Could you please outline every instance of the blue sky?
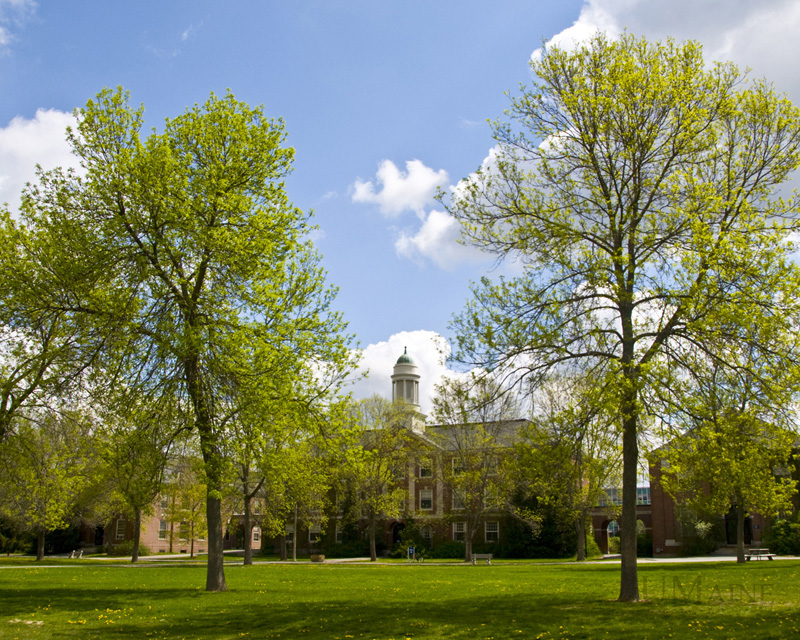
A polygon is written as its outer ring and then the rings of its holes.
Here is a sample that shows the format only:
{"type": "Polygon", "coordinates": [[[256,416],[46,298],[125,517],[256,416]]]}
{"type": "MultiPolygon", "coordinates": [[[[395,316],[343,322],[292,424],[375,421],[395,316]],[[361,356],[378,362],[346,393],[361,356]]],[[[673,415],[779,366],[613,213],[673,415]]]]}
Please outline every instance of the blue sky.
{"type": "Polygon", "coordinates": [[[469,0],[397,1],[206,0],[113,2],[106,1],[0,0],[0,199],[15,209],[22,185],[32,177],[35,162],[48,166],[71,163],[62,136],[74,110],[104,87],[122,85],[145,107],[149,126],[157,127],[192,104],[230,88],[238,99],[264,106],[269,115],[283,118],[296,156],[295,170],[286,186],[296,206],[314,210],[320,230],[316,237],[330,281],[341,289],[337,302],[362,348],[372,378],[358,386],[356,394],[389,393],[391,366],[406,346],[423,370],[422,409],[428,409],[433,384],[443,372],[435,347],[437,336],[449,337],[448,322],[469,297],[469,282],[492,270],[492,261],[454,242],[459,230],[432,198],[438,184],[445,190],[478,168],[493,147],[487,120],[501,117],[510,93],[529,80],[528,60],[544,39],[568,44],[599,29],[616,35],[623,29],[653,38],[700,39],[708,59],[731,59],[771,79],[796,102],[800,102],[800,82],[793,65],[800,56],[800,2],[794,0],[500,0],[490,3],[469,0]]]}

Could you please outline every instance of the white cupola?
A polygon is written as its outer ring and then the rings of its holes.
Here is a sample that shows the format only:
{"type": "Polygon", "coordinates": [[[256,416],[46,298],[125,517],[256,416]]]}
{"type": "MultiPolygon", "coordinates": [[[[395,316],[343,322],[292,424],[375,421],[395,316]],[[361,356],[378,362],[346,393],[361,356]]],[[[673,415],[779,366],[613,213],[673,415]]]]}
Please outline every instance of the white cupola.
{"type": "Polygon", "coordinates": [[[392,400],[395,401],[401,399],[413,407],[416,411],[420,411],[419,396],[419,379],[420,381],[419,369],[407,352],[407,348],[404,348],[404,354],[399,357],[393,369],[392,382],[392,400]]]}

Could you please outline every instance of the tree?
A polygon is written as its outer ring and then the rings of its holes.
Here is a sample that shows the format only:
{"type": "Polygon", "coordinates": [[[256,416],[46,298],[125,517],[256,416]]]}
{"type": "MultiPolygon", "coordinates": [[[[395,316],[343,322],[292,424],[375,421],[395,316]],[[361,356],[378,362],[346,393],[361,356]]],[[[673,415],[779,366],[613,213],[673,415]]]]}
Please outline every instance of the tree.
{"type": "MultiPolygon", "coordinates": [[[[46,277],[47,269],[37,256],[26,250],[31,240],[29,230],[14,220],[6,210],[0,207],[0,446],[13,434],[16,422],[26,419],[27,413],[46,406],[48,400],[58,393],[64,395],[81,384],[83,374],[95,361],[106,340],[91,318],[80,317],[61,306],[48,304],[52,291],[52,282],[46,277]]],[[[84,276],[73,271],[69,274],[73,284],[84,276]]]]}
{"type": "Polygon", "coordinates": [[[353,435],[358,444],[345,452],[344,485],[350,493],[350,502],[353,512],[362,516],[366,521],[372,562],[377,561],[376,532],[379,524],[389,518],[398,518],[405,510],[408,498],[407,490],[398,485],[398,479],[404,475],[416,448],[414,438],[406,429],[410,419],[409,407],[401,401],[392,402],[380,396],[374,395],[361,401],[355,409],[355,419],[356,429],[353,435]]]}
{"type": "Polygon", "coordinates": [[[747,362],[750,351],[746,346],[737,350],[739,356],[728,356],[728,361],[738,357],[740,366],[733,370],[712,359],[695,363],[691,370],[692,375],[682,387],[675,385],[680,403],[675,405],[674,418],[686,431],[657,452],[662,461],[661,483],[677,502],[685,505],[697,515],[723,515],[734,507],[736,515],[737,562],[745,562],[744,534],[746,513],[751,510],[768,516],[792,509],[791,499],[797,493],[797,486],[789,471],[797,441],[796,418],[792,401],[798,390],[797,372],[790,369],[764,371],[764,363],[747,362]]]}
{"type": "Polygon", "coordinates": [[[591,509],[599,504],[605,488],[613,485],[618,477],[620,457],[619,440],[615,418],[603,412],[603,403],[595,402],[603,397],[591,380],[579,374],[549,377],[537,394],[536,410],[530,425],[522,431],[522,439],[514,445],[513,467],[517,485],[523,493],[535,498],[540,505],[565,510],[574,523],[577,536],[577,561],[586,560],[587,528],[591,509]]]}
{"type": "Polygon", "coordinates": [[[78,519],[80,509],[92,495],[92,487],[99,474],[99,462],[90,422],[82,415],[73,411],[65,411],[61,414],[48,410],[21,422],[14,437],[8,441],[2,451],[4,480],[0,487],[0,511],[23,528],[34,533],[37,539],[37,562],[44,558],[45,538],[48,532],[61,528],[78,519]]]}
{"type": "Polygon", "coordinates": [[[440,449],[437,459],[437,470],[445,487],[449,490],[454,510],[459,510],[464,523],[465,562],[471,561],[473,537],[486,513],[505,508],[508,501],[508,479],[506,475],[508,468],[503,459],[509,452],[511,444],[524,422],[518,419],[518,408],[513,394],[500,392],[490,379],[469,377],[465,379],[448,379],[436,387],[436,394],[433,401],[434,417],[438,425],[427,430],[428,436],[440,449]]]}
{"type": "Polygon", "coordinates": [[[229,95],[212,97],[166,123],[162,132],[140,139],[144,108],[131,108],[126,91],[106,89],[76,113],[79,124],[68,136],[73,152],[80,160],[86,175],[60,170],[40,172],[38,183],[23,194],[22,213],[35,238],[30,248],[55,280],[65,280],[52,304],[83,316],[102,320],[112,337],[106,348],[106,367],[130,388],[151,394],[169,393],[191,410],[205,468],[209,550],[206,590],[224,591],[222,496],[224,487],[226,427],[239,408],[227,401],[241,377],[262,378],[270,373],[253,365],[251,354],[269,352],[266,364],[307,358],[309,368],[342,370],[351,363],[340,317],[329,309],[335,292],[326,287],[319,259],[307,238],[310,217],[290,204],[281,181],[291,168],[294,150],[284,147],[284,123],[266,118],[262,108],[252,108],[229,95]],[[86,273],[80,286],[70,286],[69,274],[86,273]]]}
{"type": "Polygon", "coordinates": [[[657,380],[656,369],[669,366],[673,352],[689,344],[701,351],[719,339],[719,333],[705,322],[709,313],[723,309],[740,322],[758,323],[766,317],[796,316],[798,269],[788,263],[793,203],[773,197],[774,190],[799,163],[800,121],[797,109],[762,80],[749,83],[732,64],[704,65],[699,44],[651,43],[626,33],[616,42],[599,33],[572,51],[549,45],[531,65],[537,81],[512,100],[507,122],[495,123],[496,161],[459,186],[447,208],[462,224],[466,240],[497,254],[517,259],[523,274],[494,283],[486,279],[474,287],[474,299],[452,323],[457,336],[456,360],[510,377],[535,379],[576,359],[599,384],[621,423],[623,455],[620,601],[638,601],[635,508],[640,435],[648,416],[641,397],[657,380]]]}
{"type": "Polygon", "coordinates": [[[170,453],[170,449],[176,437],[186,426],[186,417],[181,415],[174,402],[165,405],[163,397],[161,402],[150,404],[141,398],[130,398],[127,394],[117,393],[104,395],[109,404],[106,414],[102,448],[110,481],[108,485],[111,507],[119,507],[134,519],[132,562],[138,563],[143,515],[152,515],[155,500],[162,493],[164,476],[170,453]]]}

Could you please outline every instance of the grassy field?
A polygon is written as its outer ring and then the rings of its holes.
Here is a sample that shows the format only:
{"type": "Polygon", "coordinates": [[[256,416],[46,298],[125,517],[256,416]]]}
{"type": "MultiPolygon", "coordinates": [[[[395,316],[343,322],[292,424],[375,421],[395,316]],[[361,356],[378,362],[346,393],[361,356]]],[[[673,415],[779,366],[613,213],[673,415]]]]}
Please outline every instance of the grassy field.
{"type": "Polygon", "coordinates": [[[0,638],[234,638],[329,639],[514,638],[535,639],[578,638],[759,638],[800,638],[800,561],[706,564],[652,564],[640,566],[640,585],[648,600],[633,604],[614,603],[618,588],[619,565],[538,565],[517,563],[489,565],[279,565],[227,566],[228,593],[205,593],[205,567],[183,563],[172,566],[136,566],[85,561],[48,568],[0,561],[0,638]]]}

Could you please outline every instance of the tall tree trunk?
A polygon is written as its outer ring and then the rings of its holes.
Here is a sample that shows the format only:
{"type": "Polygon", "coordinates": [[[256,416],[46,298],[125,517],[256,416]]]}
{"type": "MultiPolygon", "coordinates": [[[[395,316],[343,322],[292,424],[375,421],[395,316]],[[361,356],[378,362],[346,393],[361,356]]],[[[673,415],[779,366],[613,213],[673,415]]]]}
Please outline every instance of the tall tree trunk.
{"type": "Polygon", "coordinates": [[[619,601],[632,602],[639,600],[637,561],[637,516],[636,509],[638,465],[637,416],[635,382],[626,380],[631,387],[624,392],[625,396],[622,403],[623,423],[623,469],[622,486],[623,492],[620,528],[621,578],[619,601]]]}
{"type": "Polygon", "coordinates": [[[581,507],[577,522],[577,546],[576,559],[579,563],[585,561],[586,557],[586,520],[587,520],[585,508],[581,507]]]}
{"type": "Polygon", "coordinates": [[[744,528],[745,522],[745,510],[743,507],[741,497],[737,495],[736,514],[736,525],[737,547],[737,563],[745,563],[745,558],[744,528]]]}
{"type": "Polygon", "coordinates": [[[39,527],[37,531],[37,551],[36,562],[43,561],[44,555],[45,535],[45,531],[44,527],[39,527]]]}
{"type": "MultiPolygon", "coordinates": [[[[201,377],[198,352],[193,352],[183,360],[185,378],[195,417],[195,426],[199,435],[207,482],[208,557],[206,591],[228,591],[224,574],[224,558],[222,513],[223,463],[217,442],[218,434],[216,434],[205,389],[201,377]]],[[[196,334],[200,334],[194,318],[188,317],[186,323],[196,334]]]]}
{"type": "Polygon", "coordinates": [[[370,518],[369,527],[370,556],[370,562],[377,562],[376,544],[375,535],[375,523],[374,518],[370,518]]]}
{"type": "Polygon", "coordinates": [[[141,509],[136,509],[135,513],[133,535],[133,547],[131,561],[133,563],[137,563],[139,559],[140,547],[141,526],[142,514],[141,509]]]}
{"type": "Polygon", "coordinates": [[[252,538],[252,499],[247,493],[247,487],[245,482],[244,486],[245,490],[244,497],[244,520],[243,524],[244,532],[244,538],[243,542],[244,550],[244,565],[253,565],[252,538]]]}
{"type": "Polygon", "coordinates": [[[287,547],[286,535],[282,534],[279,538],[280,544],[280,560],[285,562],[288,558],[287,547]]]}
{"type": "Polygon", "coordinates": [[[207,491],[208,552],[207,577],[206,591],[227,591],[227,587],[224,574],[223,536],[220,491],[218,482],[213,488],[210,479],[207,491]]]}
{"type": "Polygon", "coordinates": [[[297,560],[297,554],[298,524],[298,507],[296,502],[294,512],[294,520],[293,525],[294,529],[293,534],[292,555],[292,559],[295,563],[297,560]]]}
{"type": "Polygon", "coordinates": [[[468,525],[469,530],[465,534],[465,562],[472,562],[472,539],[474,532],[472,527],[468,525]]]}

